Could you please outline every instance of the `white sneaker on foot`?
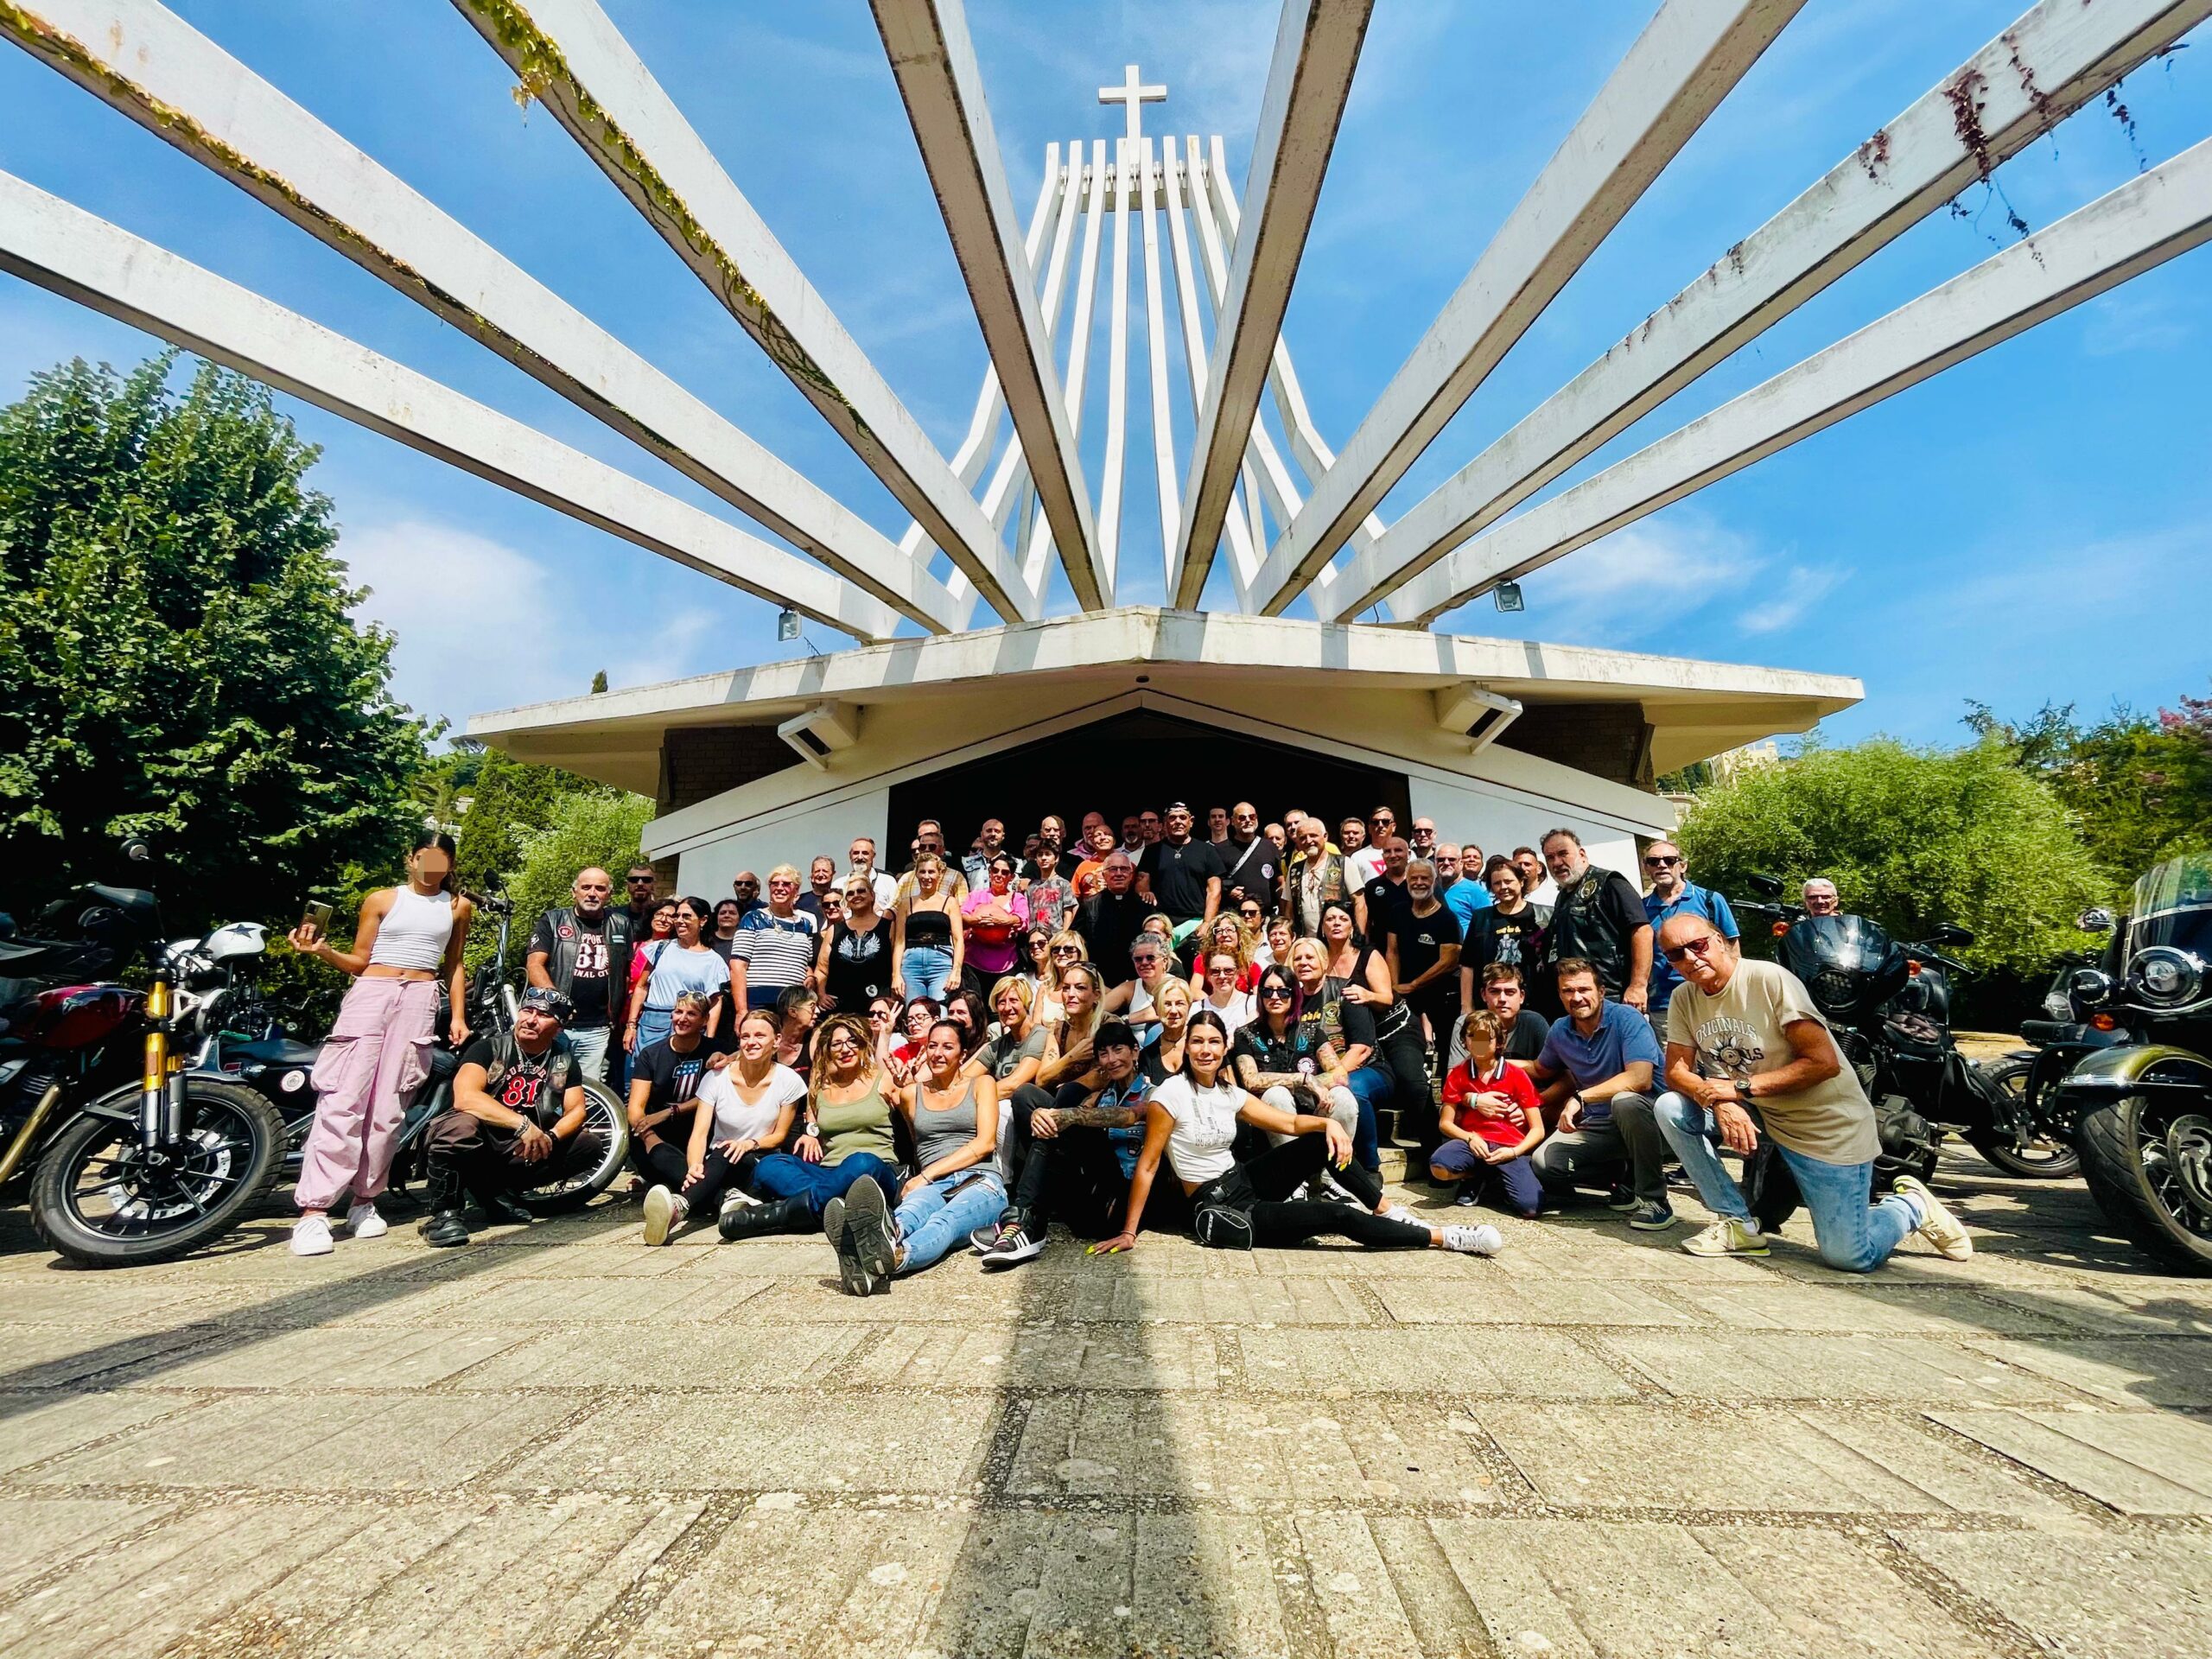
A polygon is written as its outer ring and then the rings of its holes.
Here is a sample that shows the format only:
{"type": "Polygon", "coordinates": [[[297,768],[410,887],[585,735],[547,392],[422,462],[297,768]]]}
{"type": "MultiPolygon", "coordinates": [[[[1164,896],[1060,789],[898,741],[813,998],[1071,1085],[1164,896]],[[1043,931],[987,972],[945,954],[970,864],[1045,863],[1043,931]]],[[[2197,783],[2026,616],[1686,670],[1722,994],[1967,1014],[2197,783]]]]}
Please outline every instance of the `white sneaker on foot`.
{"type": "Polygon", "coordinates": [[[1498,1229],[1488,1224],[1446,1225],[1442,1230],[1443,1247],[1448,1251],[1487,1256],[1494,1255],[1503,1249],[1504,1240],[1498,1229]]]}
{"type": "Polygon", "coordinates": [[[651,1247],[667,1243],[671,1233],[688,1217],[688,1202],[663,1185],[655,1185],[647,1194],[644,1205],[643,1243],[651,1247]]]}
{"type": "Polygon", "coordinates": [[[302,1215],[293,1229],[289,1247],[291,1254],[301,1257],[331,1254],[334,1249],[333,1236],[327,1220],[323,1215],[302,1215]]]}
{"type": "Polygon", "coordinates": [[[357,1202],[350,1206],[346,1219],[346,1225],[350,1236],[358,1239],[372,1239],[382,1236],[389,1231],[388,1224],[372,1202],[357,1202]]]}
{"type": "Polygon", "coordinates": [[[1896,1192],[1907,1195],[1920,1209],[1923,1218],[1916,1229],[1945,1259],[1961,1262],[1973,1258],[1974,1248],[1968,1231],[1922,1181],[1910,1176],[1897,1176],[1893,1184],[1896,1192]]]}
{"type": "Polygon", "coordinates": [[[1730,1255],[1765,1256],[1770,1254],[1769,1245],[1762,1232],[1753,1224],[1734,1217],[1722,1217],[1681,1243],[1682,1250],[1699,1256],[1713,1257],[1730,1255]]]}

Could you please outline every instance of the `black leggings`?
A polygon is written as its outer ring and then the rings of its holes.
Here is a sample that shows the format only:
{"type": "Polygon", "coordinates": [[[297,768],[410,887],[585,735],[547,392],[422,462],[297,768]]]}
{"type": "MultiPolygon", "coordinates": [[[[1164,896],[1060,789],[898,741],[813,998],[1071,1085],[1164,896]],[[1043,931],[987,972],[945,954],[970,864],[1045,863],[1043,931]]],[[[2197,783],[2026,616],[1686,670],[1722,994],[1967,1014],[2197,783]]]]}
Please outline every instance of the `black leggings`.
{"type": "Polygon", "coordinates": [[[1290,1200],[1287,1195],[1328,1170],[1326,1138],[1317,1134],[1297,1136],[1200,1186],[1189,1200],[1194,1211],[1211,1205],[1235,1209],[1248,1217],[1255,1246],[1282,1246],[1301,1243],[1317,1236],[1339,1235],[1376,1249],[1427,1249],[1433,1240],[1427,1224],[1387,1217],[1372,1212],[1383,1196],[1379,1176],[1352,1163],[1328,1173],[1359,1201],[1361,1207],[1320,1200],[1290,1200]]]}
{"type": "Polygon", "coordinates": [[[664,1138],[651,1148],[636,1141],[632,1143],[632,1158],[641,1173],[685,1198],[690,1211],[702,1213],[719,1208],[721,1198],[732,1188],[749,1192],[753,1191],[753,1175],[762,1154],[756,1148],[734,1162],[717,1147],[710,1146],[702,1161],[701,1178],[687,1190],[684,1184],[689,1173],[688,1158],[684,1151],[664,1138]]]}

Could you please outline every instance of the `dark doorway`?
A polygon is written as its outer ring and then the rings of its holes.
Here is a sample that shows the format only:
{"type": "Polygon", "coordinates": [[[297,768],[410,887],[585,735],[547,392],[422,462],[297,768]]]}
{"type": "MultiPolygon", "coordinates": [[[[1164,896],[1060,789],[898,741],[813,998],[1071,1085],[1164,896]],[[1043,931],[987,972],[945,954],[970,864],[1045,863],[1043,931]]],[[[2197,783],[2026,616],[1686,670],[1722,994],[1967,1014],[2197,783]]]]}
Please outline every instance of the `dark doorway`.
{"type": "Polygon", "coordinates": [[[1084,811],[1102,810],[1117,832],[1122,815],[1179,800],[1190,805],[1204,837],[1207,808],[1250,799],[1266,823],[1293,805],[1322,815],[1332,828],[1346,814],[1367,815],[1378,804],[1390,805],[1402,826],[1411,819],[1406,775],[1164,714],[1141,709],[896,785],[889,790],[887,865],[904,868],[918,821],[931,817],[944,823],[949,853],[967,851],[987,816],[1001,819],[1015,849],[1048,812],[1065,817],[1072,842],[1084,811]]]}

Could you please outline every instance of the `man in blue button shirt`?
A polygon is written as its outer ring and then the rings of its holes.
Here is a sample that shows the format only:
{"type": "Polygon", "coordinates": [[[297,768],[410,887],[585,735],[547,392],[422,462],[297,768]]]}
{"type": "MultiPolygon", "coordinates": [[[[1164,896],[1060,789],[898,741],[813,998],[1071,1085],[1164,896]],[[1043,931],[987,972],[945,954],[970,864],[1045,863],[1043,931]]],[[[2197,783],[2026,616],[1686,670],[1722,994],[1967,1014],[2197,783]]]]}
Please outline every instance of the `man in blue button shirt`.
{"type": "Polygon", "coordinates": [[[1655,1116],[1655,1075],[1663,1069],[1665,1054],[1646,1017],[1638,1010],[1605,998],[1592,963],[1568,957],[1556,965],[1557,991],[1566,1016],[1552,1024],[1531,1072],[1547,1108],[1560,1107],[1554,1131],[1532,1154],[1531,1165],[1545,1188],[1560,1192],[1602,1180],[1610,1183],[1609,1208],[1624,1215],[1632,1229],[1656,1232],[1676,1222],[1668,1199],[1664,1172],[1669,1147],[1655,1116]]]}
{"type": "MultiPolygon", "coordinates": [[[[1732,944],[1739,940],[1738,926],[1724,895],[1688,882],[1684,855],[1677,844],[1662,840],[1649,843],[1641,861],[1650,887],[1642,901],[1656,937],[1665,922],[1678,915],[1693,915],[1709,922],[1719,935],[1732,944]]],[[[1681,975],[1655,950],[1649,984],[1648,1011],[1652,1027],[1664,1046],[1668,1011],[1673,993],[1683,982],[1681,975]]]]}

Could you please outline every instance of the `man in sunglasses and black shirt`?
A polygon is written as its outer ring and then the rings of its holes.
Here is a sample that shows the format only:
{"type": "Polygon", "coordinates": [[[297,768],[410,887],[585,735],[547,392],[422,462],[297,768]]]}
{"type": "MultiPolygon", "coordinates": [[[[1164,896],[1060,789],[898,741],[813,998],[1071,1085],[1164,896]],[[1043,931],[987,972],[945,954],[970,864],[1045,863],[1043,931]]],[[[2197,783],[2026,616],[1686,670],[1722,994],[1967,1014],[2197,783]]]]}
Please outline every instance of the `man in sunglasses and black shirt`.
{"type": "MultiPolygon", "coordinates": [[[[1649,887],[1642,902],[1656,938],[1659,928],[1676,915],[1693,915],[1709,922],[1716,934],[1732,944],[1739,939],[1739,929],[1724,895],[1688,882],[1685,858],[1678,845],[1663,839],[1649,843],[1641,860],[1649,887]]],[[[1655,950],[1649,983],[1648,1015],[1663,1046],[1666,1039],[1668,1011],[1672,996],[1683,982],[1680,972],[1655,950]]]]}
{"type": "Polygon", "coordinates": [[[1222,868],[1222,905],[1242,913],[1253,902],[1258,903],[1261,923],[1274,914],[1281,901],[1281,851],[1261,833],[1261,822],[1255,807],[1250,802],[1238,802],[1230,810],[1228,838],[1213,848],[1222,868]]]}

